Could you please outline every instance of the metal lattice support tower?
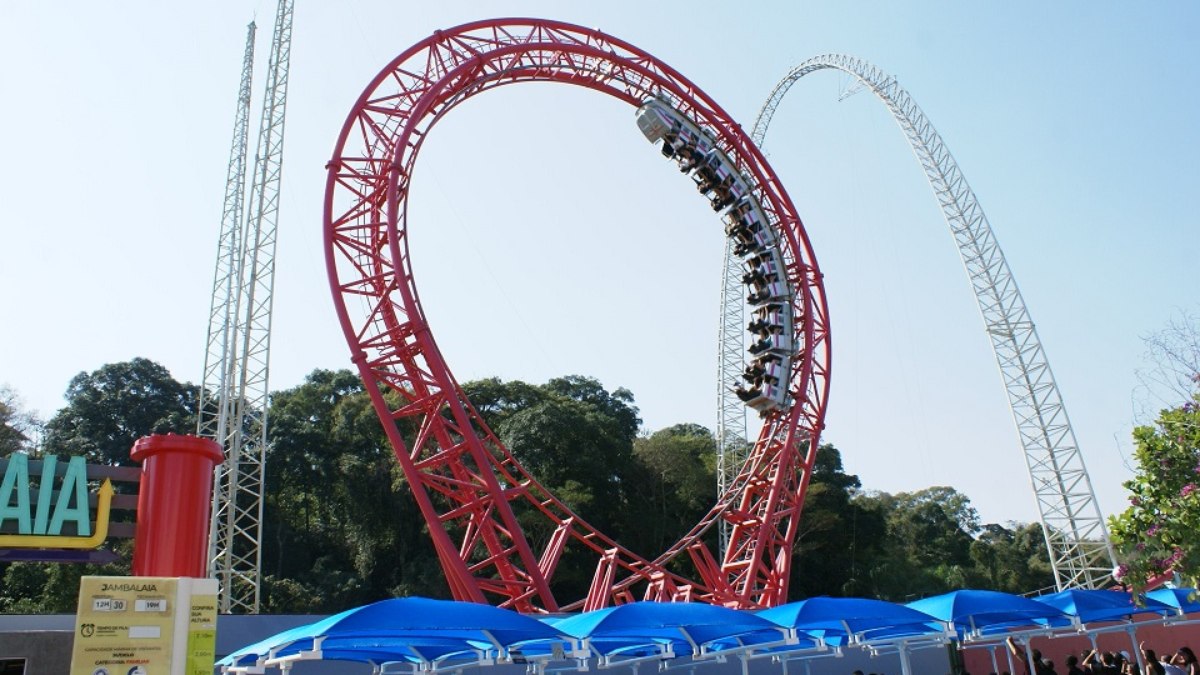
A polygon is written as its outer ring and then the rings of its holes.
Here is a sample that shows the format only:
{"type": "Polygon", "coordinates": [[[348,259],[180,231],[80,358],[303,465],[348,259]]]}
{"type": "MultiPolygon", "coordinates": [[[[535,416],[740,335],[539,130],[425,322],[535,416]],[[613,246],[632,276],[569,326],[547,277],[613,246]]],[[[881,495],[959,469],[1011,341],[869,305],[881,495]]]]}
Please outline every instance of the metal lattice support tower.
{"type": "Polygon", "coordinates": [[[237,288],[227,330],[226,380],[221,393],[226,421],[216,426],[224,429],[226,460],[217,470],[213,504],[209,572],[221,582],[220,611],[257,613],[260,605],[261,529],[265,459],[267,449],[269,360],[275,255],[293,9],[293,0],[280,0],[277,11],[264,102],[246,217],[243,224],[237,288]]]}
{"type": "MultiPolygon", "coordinates": [[[[1024,301],[987,220],[969,185],[938,133],[906,91],[890,76],[861,59],[840,55],[824,55],[807,60],[795,68],[775,87],[759,114],[751,136],[761,147],[769,122],[787,90],[802,77],[818,70],[833,69],[852,75],[884,102],[900,125],[925,172],[957,244],[994,350],[1026,459],[1058,588],[1097,588],[1108,582],[1116,560],[1095,495],[1051,370],[1024,301]]],[[[738,273],[727,266],[726,275],[738,273]]]]}
{"type": "MultiPolygon", "coordinates": [[[[740,270],[743,260],[734,252],[735,242],[727,239],[721,299],[721,321],[719,326],[718,385],[718,415],[716,432],[718,495],[724,495],[734,483],[741,468],[745,463],[753,446],[748,442],[746,405],[739,399],[730,383],[739,382],[745,363],[745,302],[740,270]]],[[[724,556],[728,548],[731,531],[731,524],[722,519],[718,528],[720,556],[724,556]]]]}
{"type": "Polygon", "coordinates": [[[210,574],[218,574],[220,570],[212,564],[219,546],[224,545],[221,536],[224,516],[235,502],[237,472],[230,472],[230,463],[237,458],[230,454],[232,448],[241,448],[242,425],[234,422],[238,413],[238,384],[240,373],[236,327],[241,303],[244,230],[244,200],[247,144],[256,25],[252,22],[248,28],[227,177],[221,229],[219,237],[204,370],[199,403],[197,435],[217,441],[224,449],[226,460],[215,469],[213,506],[210,525],[210,574]]]}
{"type": "Polygon", "coordinates": [[[226,384],[234,379],[230,373],[233,319],[237,311],[237,295],[240,289],[241,250],[247,139],[256,26],[252,21],[248,27],[237,105],[217,253],[202,383],[199,400],[197,434],[214,440],[226,447],[230,397],[221,395],[227,390],[226,384]]]}

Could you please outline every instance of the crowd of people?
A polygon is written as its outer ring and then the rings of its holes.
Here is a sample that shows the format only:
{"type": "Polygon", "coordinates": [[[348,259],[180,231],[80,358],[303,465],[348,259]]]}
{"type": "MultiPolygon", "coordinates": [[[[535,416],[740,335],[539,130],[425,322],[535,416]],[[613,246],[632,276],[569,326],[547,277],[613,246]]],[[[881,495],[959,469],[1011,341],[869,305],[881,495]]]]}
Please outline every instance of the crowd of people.
{"type": "Polygon", "coordinates": [[[1007,641],[1009,650],[1024,668],[1024,675],[1120,675],[1200,675],[1200,664],[1190,647],[1180,647],[1175,653],[1159,655],[1152,649],[1147,648],[1144,642],[1140,645],[1142,666],[1127,652],[1101,652],[1097,650],[1088,650],[1077,656],[1072,654],[1064,658],[1061,672],[1052,659],[1044,658],[1038,649],[1026,651],[1025,647],[1010,637],[1007,641]],[[1032,655],[1032,668],[1029,662],[1032,655]]]}
{"type": "MultiPolygon", "coordinates": [[[[1065,657],[1062,664],[1062,670],[1058,670],[1054,660],[1042,656],[1040,650],[1032,649],[1028,654],[1023,645],[1010,638],[1007,642],[1008,648],[1024,669],[1018,675],[1056,675],[1200,675],[1200,664],[1190,647],[1181,647],[1173,654],[1158,655],[1154,650],[1146,648],[1145,643],[1140,644],[1144,669],[1139,673],[1138,661],[1126,652],[1101,652],[1097,650],[1088,650],[1077,656],[1072,654],[1065,657]],[[1033,660],[1033,668],[1028,667],[1030,654],[1033,660]]],[[[863,671],[856,670],[850,675],[864,675],[863,671]]],[[[1011,675],[1007,670],[1000,675],[1011,675]]],[[[960,675],[970,675],[965,671],[960,675]]],[[[998,675],[993,672],[988,675],[998,675]]],[[[878,675],[869,673],[865,675],[878,675]]]]}

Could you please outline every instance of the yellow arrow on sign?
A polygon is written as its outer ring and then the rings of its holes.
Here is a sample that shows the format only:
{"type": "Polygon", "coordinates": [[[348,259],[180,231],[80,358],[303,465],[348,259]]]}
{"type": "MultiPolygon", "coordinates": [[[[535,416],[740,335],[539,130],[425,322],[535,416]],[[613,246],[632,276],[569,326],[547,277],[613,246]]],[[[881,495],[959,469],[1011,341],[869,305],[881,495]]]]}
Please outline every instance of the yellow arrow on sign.
{"type": "Polygon", "coordinates": [[[95,531],[90,537],[74,536],[8,535],[0,535],[0,548],[78,549],[93,549],[99,547],[107,537],[109,522],[111,501],[114,492],[110,479],[105,479],[99,490],[95,531]]]}

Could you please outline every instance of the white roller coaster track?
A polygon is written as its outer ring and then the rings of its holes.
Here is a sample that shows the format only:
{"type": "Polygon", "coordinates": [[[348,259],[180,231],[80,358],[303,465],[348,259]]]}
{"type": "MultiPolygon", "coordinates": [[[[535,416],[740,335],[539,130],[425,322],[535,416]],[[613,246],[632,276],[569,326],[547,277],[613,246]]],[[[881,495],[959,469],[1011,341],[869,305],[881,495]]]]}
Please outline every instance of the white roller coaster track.
{"type": "MultiPolygon", "coordinates": [[[[1096,588],[1108,582],[1116,560],[1085,465],[1049,365],[1023,299],[986,218],[966,180],[937,131],[896,79],[861,59],[843,55],[822,55],[801,63],[779,82],[761,109],[751,136],[761,148],[771,119],[785,94],[800,78],[819,70],[834,69],[855,77],[887,106],[903,131],[924,170],[956,242],[994,350],[1026,460],[1058,588],[1096,588]]],[[[744,311],[740,297],[723,294],[720,345],[720,398],[717,437],[721,454],[736,453],[735,439],[745,436],[745,418],[731,414],[730,383],[738,380],[741,361],[727,358],[728,353],[740,352],[744,311]]],[[[725,270],[725,287],[740,274],[738,259],[727,251],[725,270]]],[[[720,456],[719,466],[737,472],[737,458],[720,456]]],[[[729,479],[721,474],[718,489],[724,489],[729,479]]]]}

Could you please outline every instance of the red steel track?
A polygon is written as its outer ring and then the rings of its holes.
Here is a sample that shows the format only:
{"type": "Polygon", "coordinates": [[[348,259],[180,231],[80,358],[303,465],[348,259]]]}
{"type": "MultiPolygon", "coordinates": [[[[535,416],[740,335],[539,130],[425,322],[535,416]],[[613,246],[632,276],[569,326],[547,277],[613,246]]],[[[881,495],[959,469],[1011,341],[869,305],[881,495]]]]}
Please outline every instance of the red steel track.
{"type": "Polygon", "coordinates": [[[356,364],[428,526],[454,598],[492,603],[522,611],[589,610],[636,599],[693,600],[741,608],[769,607],[785,602],[794,538],[824,416],[830,362],[825,294],[814,254],[791,200],[757,147],[727,113],[683,76],[645,52],[598,31],[547,20],[505,19],[476,22],[438,32],[397,56],[365,89],[344,125],[328,168],[324,221],[327,269],[339,318],[356,364]],[[437,347],[419,302],[409,257],[407,211],[409,180],[422,144],[438,120],[463,100],[496,87],[521,82],[554,82],[591,88],[637,107],[649,98],[662,98],[710,134],[747,180],[776,231],[792,292],[795,354],[791,379],[792,406],[768,415],[752,452],[732,487],[689,533],[652,561],[635,554],[581,519],[529,474],[491,431],[463,393],[437,347]],[[586,598],[556,599],[550,589],[560,560],[567,549],[595,560],[594,578],[586,598]],[[548,520],[554,534],[536,551],[518,524],[514,506],[548,520]],[[720,519],[731,524],[730,544],[723,560],[716,560],[700,537],[720,519]]]}

